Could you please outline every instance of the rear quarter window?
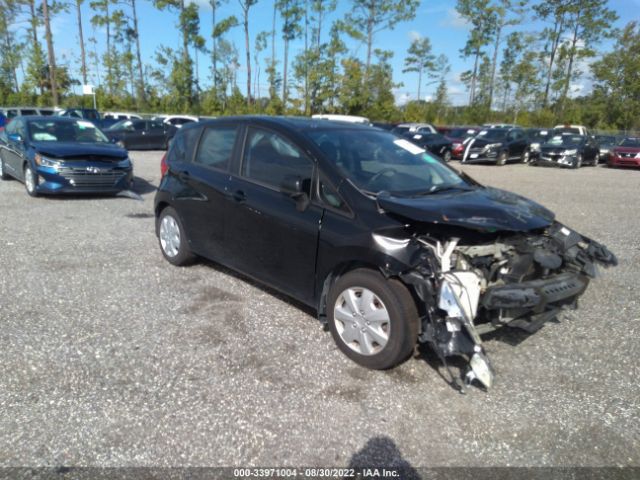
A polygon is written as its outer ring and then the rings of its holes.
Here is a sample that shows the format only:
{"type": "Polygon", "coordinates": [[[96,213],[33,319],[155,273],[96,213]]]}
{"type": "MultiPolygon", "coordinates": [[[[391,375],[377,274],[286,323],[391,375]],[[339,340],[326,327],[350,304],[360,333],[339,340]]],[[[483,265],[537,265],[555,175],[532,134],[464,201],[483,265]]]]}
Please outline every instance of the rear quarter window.
{"type": "Polygon", "coordinates": [[[197,142],[201,132],[201,128],[187,128],[179,131],[173,139],[167,161],[172,163],[175,162],[190,162],[193,157],[193,153],[197,142]]]}

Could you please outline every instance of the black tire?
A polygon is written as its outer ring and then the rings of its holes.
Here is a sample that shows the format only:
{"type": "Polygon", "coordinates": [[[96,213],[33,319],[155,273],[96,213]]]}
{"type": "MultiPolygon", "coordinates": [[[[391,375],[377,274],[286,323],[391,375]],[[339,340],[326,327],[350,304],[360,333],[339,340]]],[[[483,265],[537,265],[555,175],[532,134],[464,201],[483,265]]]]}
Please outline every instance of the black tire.
{"type": "Polygon", "coordinates": [[[23,171],[24,175],[24,181],[25,189],[28,195],[32,197],[37,197],[38,193],[36,188],[38,184],[38,178],[31,168],[29,164],[26,164],[23,171]]]}
{"type": "Polygon", "coordinates": [[[577,154],[576,159],[573,164],[571,168],[578,169],[582,167],[583,159],[582,154],[577,154]]]}
{"type": "Polygon", "coordinates": [[[2,157],[2,155],[0,152],[0,179],[3,180],[7,180],[10,178],[8,174],[6,172],[4,160],[2,157]]]}
{"type": "Polygon", "coordinates": [[[395,279],[387,280],[378,272],[367,269],[358,269],[345,274],[337,280],[330,290],[327,301],[328,323],[333,339],[340,350],[349,358],[360,365],[371,369],[382,370],[392,368],[407,359],[413,351],[417,342],[418,328],[418,314],[415,303],[410,293],[402,283],[395,279]],[[334,310],[339,297],[349,288],[369,289],[382,302],[382,306],[387,310],[389,318],[388,327],[388,339],[382,349],[369,355],[361,354],[350,347],[342,338],[338,330],[338,323],[344,328],[350,327],[355,328],[355,323],[348,325],[334,318],[334,310]]]}
{"type": "Polygon", "coordinates": [[[506,165],[508,159],[507,152],[503,151],[504,152],[500,152],[496,160],[496,165],[498,166],[502,166],[506,165]]]}
{"type": "Polygon", "coordinates": [[[156,232],[157,230],[159,244],[161,251],[166,260],[172,264],[178,266],[185,266],[191,264],[195,259],[195,255],[190,251],[188,238],[180,218],[174,208],[167,207],[162,210],[157,219],[156,232]],[[166,218],[170,224],[172,218],[177,226],[179,233],[179,237],[178,241],[179,245],[176,249],[176,253],[172,255],[172,249],[167,246],[167,239],[164,235],[164,229],[163,222],[166,218]]]}

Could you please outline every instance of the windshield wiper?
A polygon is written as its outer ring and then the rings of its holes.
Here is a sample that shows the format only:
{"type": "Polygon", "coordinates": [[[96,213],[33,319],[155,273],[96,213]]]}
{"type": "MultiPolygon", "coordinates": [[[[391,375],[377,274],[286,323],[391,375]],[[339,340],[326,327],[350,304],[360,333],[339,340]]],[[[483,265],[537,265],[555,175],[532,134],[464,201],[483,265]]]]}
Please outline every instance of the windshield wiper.
{"type": "Polygon", "coordinates": [[[450,185],[448,186],[438,187],[434,187],[430,190],[413,195],[415,197],[434,194],[443,192],[448,191],[469,191],[474,190],[474,186],[464,185],[450,185]]]}

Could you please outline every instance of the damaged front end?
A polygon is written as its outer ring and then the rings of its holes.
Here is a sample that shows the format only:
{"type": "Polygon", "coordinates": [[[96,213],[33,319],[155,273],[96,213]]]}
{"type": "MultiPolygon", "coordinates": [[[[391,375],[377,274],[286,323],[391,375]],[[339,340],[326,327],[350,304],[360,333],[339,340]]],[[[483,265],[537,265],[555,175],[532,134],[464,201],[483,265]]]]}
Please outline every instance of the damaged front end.
{"type": "MultiPolygon", "coordinates": [[[[423,306],[419,341],[432,347],[451,375],[447,361],[448,357],[463,357],[467,365],[463,377],[466,384],[477,382],[485,388],[491,387],[495,375],[484,349],[480,335],[505,326],[518,328],[533,333],[564,309],[575,309],[579,298],[597,272],[597,264],[604,266],[617,265],[616,257],[604,246],[579,234],[557,222],[553,222],[548,227],[525,232],[499,232],[485,237],[471,236],[471,240],[460,236],[445,238],[434,238],[427,233],[414,233],[407,247],[414,250],[412,256],[415,260],[411,269],[401,272],[385,272],[399,277],[413,289],[423,306]]],[[[463,390],[465,385],[452,375],[456,386],[463,390]]]]}

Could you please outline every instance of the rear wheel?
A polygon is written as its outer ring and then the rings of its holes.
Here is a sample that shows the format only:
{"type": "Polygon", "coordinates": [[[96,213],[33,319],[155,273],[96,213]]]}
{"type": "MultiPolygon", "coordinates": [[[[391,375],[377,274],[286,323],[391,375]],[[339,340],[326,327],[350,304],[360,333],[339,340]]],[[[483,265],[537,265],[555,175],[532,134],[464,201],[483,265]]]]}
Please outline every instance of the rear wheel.
{"type": "Polygon", "coordinates": [[[445,162],[450,162],[451,160],[452,154],[451,156],[451,151],[447,150],[446,150],[443,155],[443,157],[442,157],[445,162]]]}
{"type": "Polygon", "coordinates": [[[29,165],[27,164],[24,168],[24,182],[25,188],[27,192],[30,196],[35,197],[38,195],[37,190],[38,181],[37,177],[29,165]]]}
{"type": "Polygon", "coordinates": [[[496,165],[501,166],[502,166],[506,165],[508,157],[507,156],[507,152],[503,151],[498,156],[496,161],[496,165]]]}
{"type": "Polygon", "coordinates": [[[415,303],[406,287],[397,280],[387,280],[378,272],[366,269],[358,269],[343,275],[332,287],[327,300],[329,327],[334,340],[341,351],[354,362],[371,369],[387,369],[395,366],[405,360],[412,352],[416,344],[418,331],[418,315],[415,303]]]}
{"type": "Polygon", "coordinates": [[[192,263],[195,257],[189,249],[189,242],[181,221],[176,211],[171,207],[166,207],[161,213],[158,219],[158,236],[161,250],[166,260],[174,265],[179,266],[183,266],[192,263]]]}

